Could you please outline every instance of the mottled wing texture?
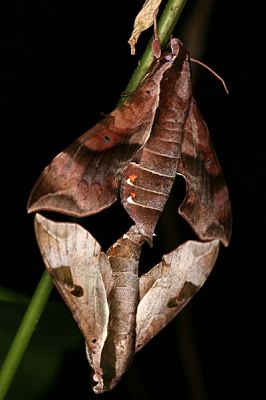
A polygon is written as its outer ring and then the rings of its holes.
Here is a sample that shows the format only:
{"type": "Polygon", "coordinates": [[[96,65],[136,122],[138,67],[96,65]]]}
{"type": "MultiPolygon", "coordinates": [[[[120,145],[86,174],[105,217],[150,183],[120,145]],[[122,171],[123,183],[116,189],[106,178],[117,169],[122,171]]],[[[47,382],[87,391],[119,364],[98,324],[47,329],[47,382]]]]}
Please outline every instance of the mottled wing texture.
{"type": "Polygon", "coordinates": [[[35,218],[35,227],[36,237],[46,266],[55,284],[71,312],[85,338],[88,358],[96,376],[101,376],[102,372],[100,364],[102,349],[107,336],[107,331],[109,316],[109,309],[107,299],[108,294],[111,288],[112,277],[112,273],[109,261],[106,255],[102,252],[100,247],[96,240],[84,229],[79,225],[71,223],[60,223],[54,222],[45,218],[38,213],[35,218]]]}
{"type": "Polygon", "coordinates": [[[136,345],[136,351],[138,351],[144,346],[180,312],[200,288],[206,280],[214,265],[219,251],[219,240],[215,240],[205,243],[194,241],[188,241],[181,245],[175,250],[163,257],[161,262],[140,278],[140,302],[137,310],[136,345]]]}
{"type": "Polygon", "coordinates": [[[207,126],[199,110],[195,100],[192,98],[189,114],[185,124],[184,135],[181,151],[181,160],[178,167],[178,173],[185,177],[187,186],[187,190],[185,199],[179,208],[179,212],[187,221],[201,240],[207,240],[218,239],[227,247],[231,234],[231,205],[228,191],[219,162],[212,145],[207,126]]]}
{"type": "Polygon", "coordinates": [[[41,210],[48,210],[81,217],[96,213],[108,207],[116,201],[120,185],[121,175],[124,169],[138,150],[145,144],[150,134],[160,97],[160,83],[164,73],[172,64],[172,60],[162,59],[156,65],[140,86],[122,105],[118,107],[61,153],[46,167],[36,183],[31,193],[28,204],[28,211],[33,212],[41,210]]]}

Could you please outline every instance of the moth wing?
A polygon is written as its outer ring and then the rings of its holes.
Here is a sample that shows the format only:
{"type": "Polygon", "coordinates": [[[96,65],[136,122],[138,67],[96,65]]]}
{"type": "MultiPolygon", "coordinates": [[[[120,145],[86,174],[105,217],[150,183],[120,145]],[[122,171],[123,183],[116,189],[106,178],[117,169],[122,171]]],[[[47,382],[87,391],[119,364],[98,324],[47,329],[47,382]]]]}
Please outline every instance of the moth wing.
{"type": "Polygon", "coordinates": [[[102,349],[107,336],[107,330],[109,315],[109,309],[107,301],[107,297],[112,279],[112,273],[109,261],[106,255],[102,252],[99,244],[87,231],[77,224],[71,223],[64,223],[54,222],[45,218],[39,214],[36,214],[35,221],[35,229],[37,241],[46,266],[54,282],[70,310],[85,338],[87,353],[89,361],[97,376],[101,376],[100,362],[102,349]]]}
{"type": "Polygon", "coordinates": [[[231,236],[231,224],[232,220],[231,211],[231,205],[228,191],[220,165],[212,145],[208,129],[204,120],[194,99],[192,99],[189,112],[184,129],[184,137],[181,149],[181,160],[178,167],[178,173],[185,178],[187,187],[187,193],[183,202],[179,208],[179,212],[187,221],[201,240],[209,240],[218,239],[227,247],[231,236]]]}
{"type": "Polygon", "coordinates": [[[219,251],[219,240],[215,240],[208,242],[188,241],[181,245],[175,250],[163,256],[162,261],[157,265],[148,273],[140,277],[140,294],[142,297],[138,306],[136,322],[136,351],[138,351],[144,346],[179,313],[201,287],[206,280],[214,265],[219,251]]]}
{"type": "Polygon", "coordinates": [[[32,190],[28,203],[28,212],[47,210],[59,212],[70,215],[81,217],[97,213],[113,204],[117,199],[122,172],[137,152],[146,142],[150,134],[159,100],[160,90],[160,84],[165,70],[173,63],[165,58],[159,62],[134,93],[120,106],[89,130],[55,158],[44,170],[32,190]]]}

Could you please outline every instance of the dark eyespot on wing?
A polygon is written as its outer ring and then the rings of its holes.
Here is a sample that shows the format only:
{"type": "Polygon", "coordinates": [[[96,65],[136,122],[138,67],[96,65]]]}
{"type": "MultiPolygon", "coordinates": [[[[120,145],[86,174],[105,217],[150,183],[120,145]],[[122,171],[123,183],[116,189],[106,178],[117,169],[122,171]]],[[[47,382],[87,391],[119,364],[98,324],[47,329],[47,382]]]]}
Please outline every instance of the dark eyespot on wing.
{"type": "Polygon", "coordinates": [[[59,268],[53,268],[52,270],[52,274],[55,280],[59,282],[64,285],[64,286],[70,290],[70,293],[76,297],[82,297],[84,292],[82,287],[78,285],[75,285],[73,281],[73,277],[69,266],[63,266],[59,268]]]}
{"type": "Polygon", "coordinates": [[[167,306],[170,308],[178,307],[179,306],[183,303],[191,299],[197,291],[198,289],[198,287],[191,282],[187,282],[189,281],[185,282],[178,296],[170,299],[168,302],[167,306]]]}
{"type": "Polygon", "coordinates": [[[71,289],[71,294],[75,296],[76,297],[82,297],[84,292],[82,287],[77,285],[74,285],[74,287],[72,291],[71,289]]]}
{"type": "Polygon", "coordinates": [[[111,141],[111,137],[107,135],[104,136],[104,141],[105,143],[109,143],[111,141]]]}

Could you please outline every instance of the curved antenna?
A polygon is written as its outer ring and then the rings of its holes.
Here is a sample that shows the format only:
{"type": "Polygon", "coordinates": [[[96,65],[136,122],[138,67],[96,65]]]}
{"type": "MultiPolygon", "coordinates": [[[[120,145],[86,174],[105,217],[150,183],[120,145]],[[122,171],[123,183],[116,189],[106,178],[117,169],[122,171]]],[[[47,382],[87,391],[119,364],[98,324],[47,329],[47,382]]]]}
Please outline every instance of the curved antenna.
{"type": "Polygon", "coordinates": [[[228,95],[229,93],[229,91],[228,90],[225,82],[219,74],[214,71],[214,70],[204,63],[196,59],[192,58],[190,58],[191,61],[196,63],[202,66],[212,73],[223,85],[225,90],[228,95]]]}

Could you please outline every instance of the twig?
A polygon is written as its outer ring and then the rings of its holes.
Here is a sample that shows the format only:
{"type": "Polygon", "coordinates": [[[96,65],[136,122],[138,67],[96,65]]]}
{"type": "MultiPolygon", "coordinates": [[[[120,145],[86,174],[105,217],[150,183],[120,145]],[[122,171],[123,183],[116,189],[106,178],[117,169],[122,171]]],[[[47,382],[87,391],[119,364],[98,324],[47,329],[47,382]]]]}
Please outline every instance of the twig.
{"type": "MultiPolygon", "coordinates": [[[[162,48],[166,45],[169,40],[174,28],[183,9],[187,0],[168,0],[168,1],[164,9],[158,24],[158,35],[162,48]]],[[[127,86],[124,91],[124,93],[130,93],[135,91],[147,73],[154,59],[154,56],[152,50],[152,44],[153,36],[149,42],[127,86]]],[[[121,98],[118,104],[120,104],[124,101],[121,98]]]]}
{"type": "Polygon", "coordinates": [[[26,349],[48,299],[51,291],[53,287],[53,283],[47,271],[45,270],[40,280],[30,303],[23,318],[10,348],[2,366],[0,373],[0,400],[3,400],[17,369],[26,349]]]}

